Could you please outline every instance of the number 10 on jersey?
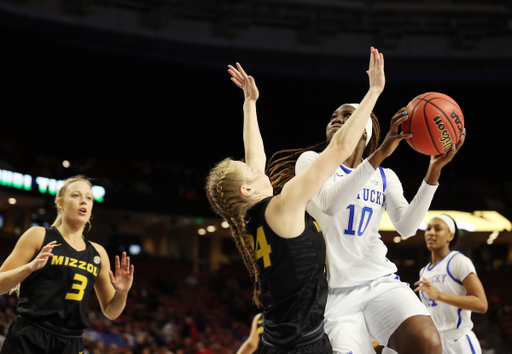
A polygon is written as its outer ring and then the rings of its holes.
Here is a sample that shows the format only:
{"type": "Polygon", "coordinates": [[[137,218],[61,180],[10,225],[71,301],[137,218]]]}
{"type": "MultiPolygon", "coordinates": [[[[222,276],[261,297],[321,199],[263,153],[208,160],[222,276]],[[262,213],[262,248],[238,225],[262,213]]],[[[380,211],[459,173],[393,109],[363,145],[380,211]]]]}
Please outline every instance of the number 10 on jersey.
{"type": "Polygon", "coordinates": [[[354,224],[358,222],[357,233],[358,236],[362,236],[366,230],[370,222],[373,212],[372,208],[366,206],[362,208],[360,215],[361,215],[359,220],[355,220],[355,205],[350,204],[347,208],[349,210],[348,225],[347,229],[344,230],[344,234],[349,235],[355,235],[356,231],[354,228],[354,224]]]}

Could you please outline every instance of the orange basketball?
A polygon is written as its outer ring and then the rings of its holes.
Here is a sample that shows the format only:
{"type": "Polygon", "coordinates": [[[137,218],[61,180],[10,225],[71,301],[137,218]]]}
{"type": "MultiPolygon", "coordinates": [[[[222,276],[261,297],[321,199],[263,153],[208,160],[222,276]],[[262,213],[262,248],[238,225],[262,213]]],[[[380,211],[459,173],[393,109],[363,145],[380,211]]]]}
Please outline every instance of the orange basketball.
{"type": "Polygon", "coordinates": [[[436,92],[427,92],[414,98],[407,106],[406,108],[409,119],[402,124],[403,133],[412,133],[412,137],[406,140],[413,149],[423,154],[430,155],[439,155],[448,151],[454,144],[457,145],[464,130],[464,116],[457,102],[450,97],[444,94],[436,92]]]}

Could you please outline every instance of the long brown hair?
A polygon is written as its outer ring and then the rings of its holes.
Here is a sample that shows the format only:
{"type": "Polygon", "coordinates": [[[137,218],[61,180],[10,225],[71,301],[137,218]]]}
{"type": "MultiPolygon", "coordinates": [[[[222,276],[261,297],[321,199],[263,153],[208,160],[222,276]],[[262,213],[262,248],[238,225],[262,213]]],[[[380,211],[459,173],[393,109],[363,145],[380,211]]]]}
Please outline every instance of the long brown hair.
{"type": "Polygon", "coordinates": [[[210,172],[207,178],[206,187],[206,193],[210,204],[215,212],[219,215],[229,224],[233,238],[247,268],[254,281],[254,294],[253,299],[257,307],[261,305],[259,299],[261,292],[258,286],[258,270],[254,250],[251,246],[251,242],[246,229],[246,222],[245,215],[250,206],[247,200],[243,199],[239,193],[239,189],[245,182],[245,177],[235,167],[232,159],[226,158],[215,166],[210,172]]]}
{"type": "MultiPolygon", "coordinates": [[[[58,208],[58,204],[57,204],[59,200],[63,200],[67,188],[74,182],[81,181],[87,183],[92,189],[92,184],[90,180],[86,177],[82,175],[76,175],[78,176],[71,177],[65,180],[64,183],[57,193],[54,200],[56,206],[57,212],[57,216],[55,220],[52,225],[53,226],[58,227],[62,225],[62,211],[58,208]]],[[[87,232],[91,230],[92,225],[89,218],[87,222],[88,228],[87,232]]],[[[92,213],[91,218],[92,220],[92,213]]]]}
{"type": "MultiPolygon", "coordinates": [[[[321,152],[329,145],[329,140],[321,143],[304,148],[291,149],[278,151],[270,158],[266,171],[267,176],[268,175],[274,189],[274,194],[279,194],[286,183],[295,176],[295,165],[301,154],[307,151],[312,151],[321,152]]],[[[370,141],[363,151],[363,159],[369,156],[377,149],[380,137],[380,125],[375,114],[371,112],[372,126],[372,135],[370,141]]]]}

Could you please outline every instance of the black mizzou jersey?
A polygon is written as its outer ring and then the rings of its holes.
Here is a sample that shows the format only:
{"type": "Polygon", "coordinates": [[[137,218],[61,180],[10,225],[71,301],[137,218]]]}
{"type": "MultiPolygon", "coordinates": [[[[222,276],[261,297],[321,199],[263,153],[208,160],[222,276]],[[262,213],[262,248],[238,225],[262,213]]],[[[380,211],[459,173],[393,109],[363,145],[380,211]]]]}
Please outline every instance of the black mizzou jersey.
{"type": "Polygon", "coordinates": [[[54,326],[71,330],[81,330],[89,326],[89,321],[87,309],[88,299],[101,269],[101,259],[99,254],[91,243],[84,238],[87,247],[82,251],[77,251],[69,245],[55,227],[48,227],[46,231],[43,246],[52,241],[57,241],[52,251],[54,255],[50,257],[44,267],[34,272],[21,283],[18,304],[18,313],[23,316],[42,325],[47,324],[53,328],[54,326]]]}
{"type": "Polygon", "coordinates": [[[327,297],[327,283],[325,269],[326,248],[322,232],[319,226],[309,214],[305,213],[305,229],[301,235],[295,238],[288,239],[280,237],[270,228],[265,219],[265,211],[272,197],[268,197],[248,210],[248,232],[252,238],[252,245],[255,251],[259,272],[259,282],[261,289],[261,302],[264,308],[264,341],[283,348],[292,348],[300,344],[313,333],[323,336],[323,318],[327,297]]]}

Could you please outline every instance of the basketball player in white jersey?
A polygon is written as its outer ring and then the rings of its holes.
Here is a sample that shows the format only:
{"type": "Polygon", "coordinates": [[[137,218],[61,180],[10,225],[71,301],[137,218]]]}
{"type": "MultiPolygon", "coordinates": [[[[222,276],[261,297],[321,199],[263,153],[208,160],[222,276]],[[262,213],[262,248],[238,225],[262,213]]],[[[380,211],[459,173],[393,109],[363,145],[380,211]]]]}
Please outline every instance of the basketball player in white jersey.
{"type": "MultiPolygon", "coordinates": [[[[440,338],[427,310],[407,284],[401,282],[395,274],[397,267],[386,258],[387,250],[378,233],[382,215],[386,208],[397,231],[404,237],[413,236],[428,210],[437,186],[441,170],[454,156],[464,141],[464,135],[460,144],[441,156],[432,156],[426,176],[411,204],[405,199],[400,181],[392,170],[380,168],[380,163],[393,152],[401,140],[409,136],[399,133],[399,127],[407,118],[405,109],[400,109],[392,119],[390,131],[378,150],[366,148],[371,141],[378,141],[378,136],[372,139],[372,131],[378,131],[378,122],[375,116],[369,118],[366,131],[363,135],[358,146],[350,158],[346,160],[308,203],[307,210],[318,222],[322,228],[327,246],[327,265],[330,290],[325,315],[325,329],[331,341],[334,353],[347,354],[361,354],[374,353],[371,337],[382,345],[392,348],[399,353],[442,353],[440,338]],[[362,159],[372,153],[367,159],[362,159]]],[[[344,104],[335,111],[327,128],[327,140],[349,119],[358,104],[344,104]]],[[[319,154],[313,151],[306,151],[298,158],[295,169],[297,175],[304,171],[319,154]]]]}
{"type": "Polygon", "coordinates": [[[450,216],[442,214],[435,217],[430,221],[425,232],[425,238],[427,247],[431,252],[432,261],[420,271],[420,280],[414,284],[419,286],[413,291],[419,292],[420,299],[427,307],[440,334],[443,348],[443,354],[457,354],[462,353],[481,354],[481,348],[478,340],[472,330],[471,312],[485,313],[487,309],[487,301],[484,289],[481,282],[476,274],[475,268],[471,260],[460,252],[453,250],[456,245],[459,233],[456,223],[450,216]]]}

